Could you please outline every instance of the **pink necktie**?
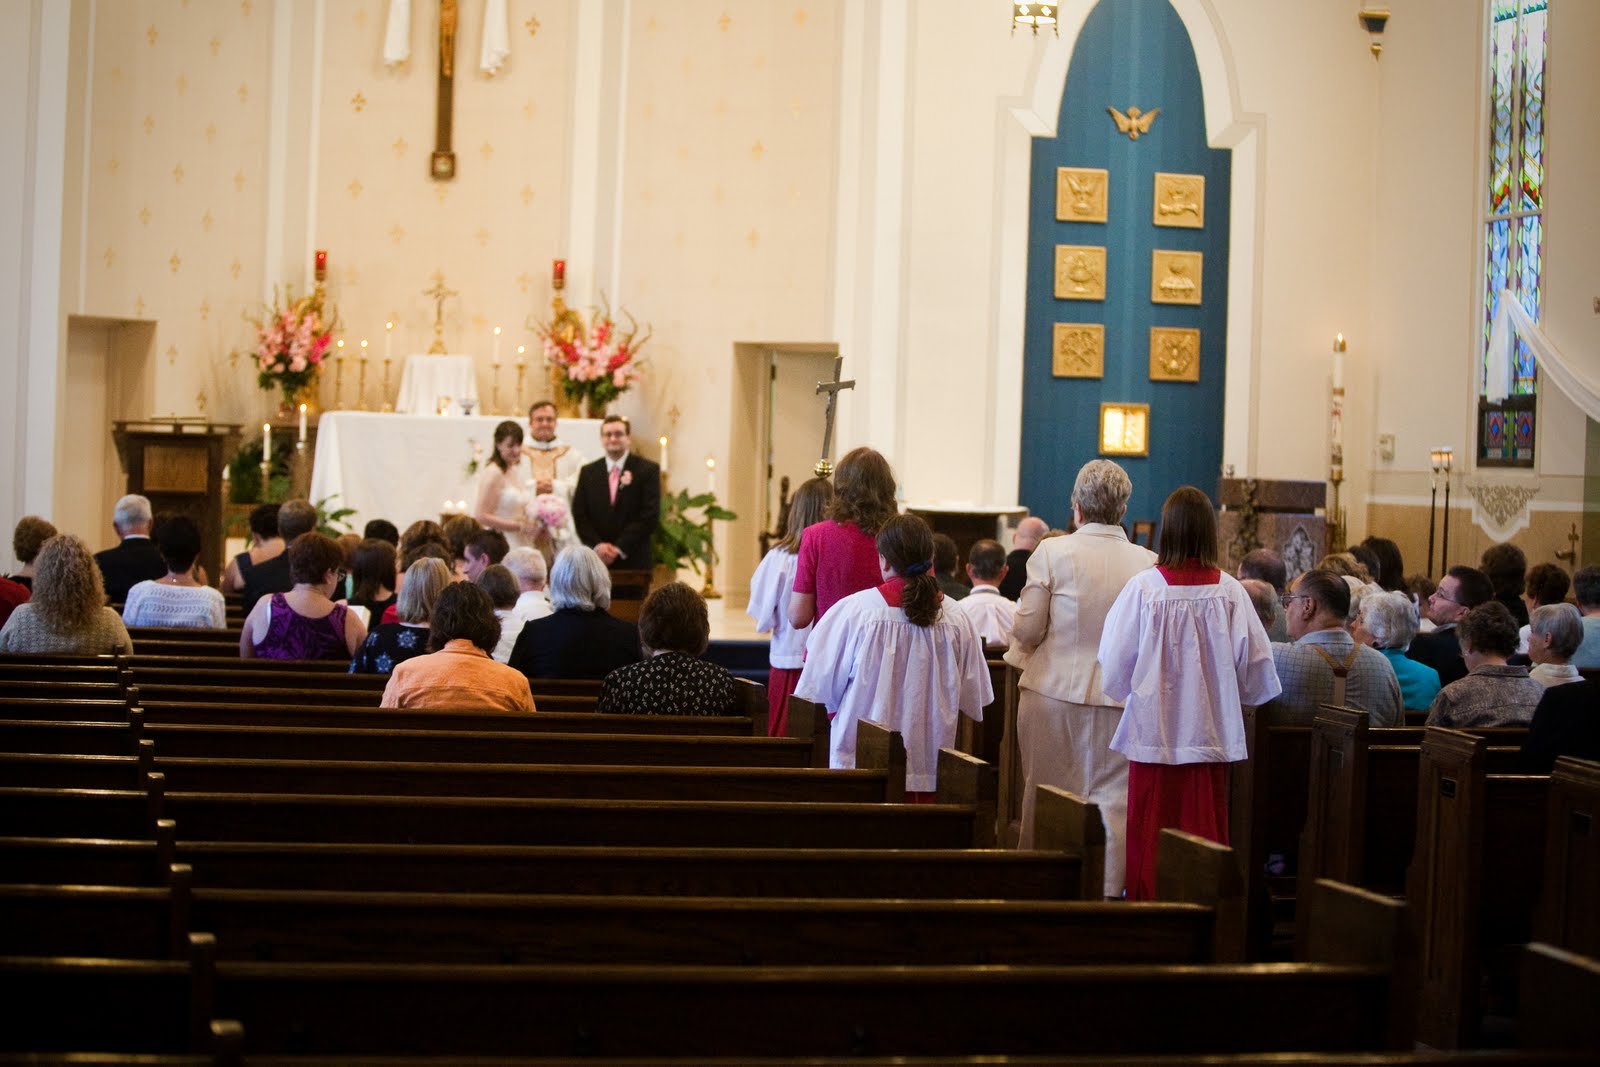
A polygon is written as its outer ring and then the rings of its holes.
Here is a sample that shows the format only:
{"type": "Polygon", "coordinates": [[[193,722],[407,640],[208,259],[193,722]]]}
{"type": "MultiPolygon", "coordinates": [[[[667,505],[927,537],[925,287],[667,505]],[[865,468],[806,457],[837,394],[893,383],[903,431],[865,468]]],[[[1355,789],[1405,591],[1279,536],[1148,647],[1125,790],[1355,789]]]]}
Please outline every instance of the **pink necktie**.
{"type": "Polygon", "coordinates": [[[609,481],[609,488],[610,502],[614,505],[617,495],[620,479],[621,470],[620,466],[614,466],[610,468],[608,477],[609,481]]]}

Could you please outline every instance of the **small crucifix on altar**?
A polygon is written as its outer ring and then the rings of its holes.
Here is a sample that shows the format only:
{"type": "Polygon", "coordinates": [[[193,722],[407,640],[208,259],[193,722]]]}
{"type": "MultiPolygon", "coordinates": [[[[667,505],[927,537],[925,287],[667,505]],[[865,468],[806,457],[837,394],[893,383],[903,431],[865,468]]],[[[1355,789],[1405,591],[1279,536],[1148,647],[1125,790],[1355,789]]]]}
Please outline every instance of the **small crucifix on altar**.
{"type": "Polygon", "coordinates": [[[435,284],[430,288],[423,291],[423,295],[435,301],[436,309],[434,328],[434,338],[428,350],[429,355],[442,355],[448,352],[443,336],[443,305],[446,299],[460,295],[457,291],[445,287],[443,271],[437,271],[431,276],[435,284]]]}
{"type": "Polygon", "coordinates": [[[826,415],[821,458],[813,469],[816,477],[825,478],[830,477],[834,469],[831,457],[834,437],[836,406],[839,392],[846,389],[853,389],[856,384],[854,380],[841,380],[842,366],[842,356],[835,356],[833,381],[817,382],[816,392],[818,395],[827,394],[826,415]]]}
{"type": "Polygon", "coordinates": [[[458,0],[440,0],[439,15],[439,62],[436,110],[436,143],[430,159],[430,176],[436,181],[449,181],[456,175],[456,161],[452,146],[454,55],[456,33],[459,17],[458,0]]]}

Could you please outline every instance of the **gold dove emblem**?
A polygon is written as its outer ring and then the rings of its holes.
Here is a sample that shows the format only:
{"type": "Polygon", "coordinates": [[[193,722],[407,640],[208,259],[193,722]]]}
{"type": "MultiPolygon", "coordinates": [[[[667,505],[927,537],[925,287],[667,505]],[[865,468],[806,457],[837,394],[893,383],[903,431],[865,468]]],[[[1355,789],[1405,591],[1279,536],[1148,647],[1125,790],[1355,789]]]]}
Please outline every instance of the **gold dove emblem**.
{"type": "Polygon", "coordinates": [[[1125,114],[1114,107],[1108,106],[1107,110],[1113,118],[1120,132],[1129,136],[1131,140],[1137,141],[1141,135],[1149,132],[1156,117],[1160,112],[1160,107],[1143,112],[1138,106],[1130,106],[1125,114]]]}

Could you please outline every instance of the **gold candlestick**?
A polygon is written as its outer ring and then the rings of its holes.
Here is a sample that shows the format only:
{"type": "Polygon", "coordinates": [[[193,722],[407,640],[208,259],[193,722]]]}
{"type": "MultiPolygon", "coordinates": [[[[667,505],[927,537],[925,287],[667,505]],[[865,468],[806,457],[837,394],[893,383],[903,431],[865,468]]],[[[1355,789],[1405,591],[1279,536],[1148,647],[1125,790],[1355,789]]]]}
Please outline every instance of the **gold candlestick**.
{"type": "Polygon", "coordinates": [[[714,520],[708,518],[706,523],[710,554],[706,561],[704,582],[701,594],[705,600],[720,599],[722,595],[716,588],[714,582],[714,561],[715,557],[714,536],[714,520]]]}
{"type": "Polygon", "coordinates": [[[497,361],[492,364],[492,399],[489,411],[495,414],[501,414],[502,410],[500,405],[499,382],[500,365],[497,361]]]}
{"type": "Polygon", "coordinates": [[[380,410],[384,412],[391,412],[395,409],[389,399],[390,391],[390,368],[391,360],[386,357],[383,361],[383,375],[381,395],[383,399],[380,410]]]}
{"type": "Polygon", "coordinates": [[[367,370],[368,357],[367,352],[369,342],[365,339],[361,339],[360,346],[358,384],[358,392],[356,410],[366,411],[365,390],[365,382],[367,370]]]}
{"type": "Polygon", "coordinates": [[[514,397],[514,407],[520,411],[524,392],[524,377],[526,369],[525,364],[520,361],[516,364],[517,376],[517,380],[516,389],[514,397]]]}

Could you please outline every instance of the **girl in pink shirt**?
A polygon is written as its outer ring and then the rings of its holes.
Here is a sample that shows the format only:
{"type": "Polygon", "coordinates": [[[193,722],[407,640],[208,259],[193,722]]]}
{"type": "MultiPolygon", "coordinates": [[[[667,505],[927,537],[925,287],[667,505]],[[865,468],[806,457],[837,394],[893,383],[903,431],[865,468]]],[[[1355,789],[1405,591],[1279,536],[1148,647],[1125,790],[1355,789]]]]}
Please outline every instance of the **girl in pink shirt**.
{"type": "Polygon", "coordinates": [[[881,579],[875,537],[884,524],[898,513],[895,501],[896,479],[886,459],[874,449],[863,447],[850,451],[840,461],[834,473],[834,496],[825,520],[808,528],[801,537],[793,592],[788,609],[790,623],[798,630],[821,618],[835,602],[854,593],[879,586],[881,579]]]}

